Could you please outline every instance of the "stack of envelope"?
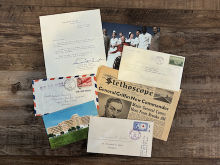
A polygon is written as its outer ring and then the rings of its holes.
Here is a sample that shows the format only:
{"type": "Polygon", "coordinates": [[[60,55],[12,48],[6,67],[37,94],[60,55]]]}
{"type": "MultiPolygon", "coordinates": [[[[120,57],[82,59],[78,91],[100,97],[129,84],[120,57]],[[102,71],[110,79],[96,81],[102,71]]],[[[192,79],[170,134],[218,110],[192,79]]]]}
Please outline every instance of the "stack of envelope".
{"type": "Polygon", "coordinates": [[[124,45],[121,55],[120,67],[119,70],[107,67],[105,46],[102,31],[102,23],[99,9],[93,10],[68,13],[45,16],[40,16],[40,22],[47,79],[32,80],[33,95],[35,115],[43,117],[44,122],[49,141],[52,149],[88,138],[87,148],[87,152],[148,157],[151,157],[152,143],[153,137],[167,142],[169,133],[180,95],[181,91],[180,87],[185,58],[183,57],[124,45]]]}

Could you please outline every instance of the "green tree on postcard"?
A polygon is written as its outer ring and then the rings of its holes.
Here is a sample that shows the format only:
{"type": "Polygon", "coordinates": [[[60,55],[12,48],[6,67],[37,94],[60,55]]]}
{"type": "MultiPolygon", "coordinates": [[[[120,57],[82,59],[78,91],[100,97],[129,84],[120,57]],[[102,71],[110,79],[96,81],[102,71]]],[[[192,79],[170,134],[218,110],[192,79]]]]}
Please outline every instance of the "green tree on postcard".
{"type": "Polygon", "coordinates": [[[50,137],[54,137],[53,136],[52,134],[48,134],[49,139],[50,137]]]}

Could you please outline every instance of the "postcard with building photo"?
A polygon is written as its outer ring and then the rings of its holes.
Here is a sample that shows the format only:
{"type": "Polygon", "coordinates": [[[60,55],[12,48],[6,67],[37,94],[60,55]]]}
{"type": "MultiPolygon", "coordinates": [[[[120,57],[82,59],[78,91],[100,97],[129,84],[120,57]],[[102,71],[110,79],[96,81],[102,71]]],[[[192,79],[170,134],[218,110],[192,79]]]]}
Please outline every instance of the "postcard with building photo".
{"type": "Polygon", "coordinates": [[[89,121],[91,116],[98,116],[98,114],[94,100],[89,102],[86,102],[86,103],[75,106],[59,111],[46,115],[43,116],[43,118],[50,144],[52,149],[65,145],[78,141],[85,139],[88,137],[88,133],[89,121]]]}
{"type": "Polygon", "coordinates": [[[102,22],[103,33],[105,49],[107,64],[108,67],[113,68],[119,70],[120,63],[121,59],[121,55],[123,50],[123,46],[125,45],[149,50],[158,51],[159,42],[160,34],[160,29],[161,28],[157,27],[139,26],[137,25],[119,24],[115,23],[102,22]]]}
{"type": "Polygon", "coordinates": [[[170,104],[172,103],[172,99],[173,99],[174,92],[159,88],[156,88],[154,95],[154,98],[152,99],[164,102],[170,104]]]}

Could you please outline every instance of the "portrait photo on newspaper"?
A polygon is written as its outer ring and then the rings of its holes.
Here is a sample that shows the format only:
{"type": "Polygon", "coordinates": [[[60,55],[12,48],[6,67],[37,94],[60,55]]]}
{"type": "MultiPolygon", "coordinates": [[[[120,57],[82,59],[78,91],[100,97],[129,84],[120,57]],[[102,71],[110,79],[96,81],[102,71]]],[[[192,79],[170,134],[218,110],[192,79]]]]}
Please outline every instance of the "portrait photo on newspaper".
{"type": "Polygon", "coordinates": [[[136,25],[122,24],[103,22],[102,23],[103,35],[104,39],[105,51],[107,63],[107,66],[111,68],[119,70],[119,69],[123,47],[124,45],[148,50],[158,51],[159,42],[160,34],[160,28],[155,26],[156,27],[142,26],[136,25]]]}
{"type": "Polygon", "coordinates": [[[105,111],[100,111],[100,117],[116,118],[127,119],[128,115],[131,105],[132,102],[122,99],[121,98],[113,97],[109,95],[102,93],[98,93],[99,100],[100,104],[99,103],[99,108],[104,110],[105,111]]]}

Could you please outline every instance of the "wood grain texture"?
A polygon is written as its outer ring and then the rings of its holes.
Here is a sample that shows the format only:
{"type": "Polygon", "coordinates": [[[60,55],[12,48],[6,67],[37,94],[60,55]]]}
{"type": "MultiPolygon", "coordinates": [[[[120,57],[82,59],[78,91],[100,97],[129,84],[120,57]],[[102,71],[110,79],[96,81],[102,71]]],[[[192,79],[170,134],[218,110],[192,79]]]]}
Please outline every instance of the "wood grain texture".
{"type": "Polygon", "coordinates": [[[220,0],[206,0],[202,1],[196,0],[148,0],[127,1],[109,0],[105,1],[97,0],[87,0],[83,1],[69,0],[0,0],[0,156],[0,164],[103,164],[181,164],[193,164],[197,165],[204,164],[220,164],[220,146],[219,142],[220,136],[220,111],[220,75],[220,12],[220,0]],[[71,144],[52,150],[49,144],[42,117],[34,117],[31,83],[32,79],[41,79],[46,77],[39,20],[39,16],[44,15],[86,10],[100,8],[103,22],[108,22],[162,27],[159,49],[163,52],[179,55],[186,57],[181,87],[182,92],[172,125],[168,141],[164,142],[156,139],[153,140],[152,158],[146,158],[119,156],[86,153],[87,140],[83,140],[79,142],[71,144]]]}
{"type": "MultiPolygon", "coordinates": [[[[109,22],[130,24],[151,26],[176,27],[188,27],[186,28],[193,27],[220,27],[220,21],[218,21],[220,17],[219,10],[210,11],[198,10],[180,10],[168,9],[170,10],[162,9],[147,9],[141,8],[143,9],[131,8],[114,8],[106,7],[101,9],[102,22],[109,22]]],[[[39,16],[55,14],[87,10],[96,9],[98,7],[90,7],[82,6],[77,7],[73,6],[74,7],[63,7],[57,6],[53,7],[43,6],[27,6],[5,5],[0,5],[0,17],[1,23],[35,24],[39,24],[39,16]]]]}
{"type": "Polygon", "coordinates": [[[150,165],[154,164],[155,165],[186,165],[184,164],[191,165],[199,165],[203,164],[208,165],[218,165],[220,164],[220,160],[218,159],[197,159],[187,158],[189,159],[181,158],[147,158],[133,157],[117,156],[109,155],[109,157],[94,156],[84,157],[57,157],[55,158],[50,156],[44,157],[38,156],[32,157],[34,156],[8,156],[0,157],[1,163],[0,161],[0,165],[7,165],[11,164],[22,165],[30,165],[28,164],[37,165],[42,164],[55,165],[53,164],[60,165],[80,165],[84,164],[97,165],[117,164],[128,165],[142,165],[146,164],[150,165]]]}
{"type": "Polygon", "coordinates": [[[220,1],[218,0],[202,0],[204,1],[198,0],[138,0],[134,1],[120,0],[121,1],[115,0],[104,0],[106,1],[98,0],[85,0],[81,1],[75,0],[46,0],[48,1],[42,0],[32,0],[26,1],[28,0],[0,0],[0,4],[7,5],[14,5],[19,6],[19,5],[46,6],[60,6],[65,7],[70,6],[85,7],[83,6],[101,8],[107,7],[118,8],[135,8],[156,9],[173,9],[192,10],[190,9],[197,10],[220,10],[220,1]]]}

